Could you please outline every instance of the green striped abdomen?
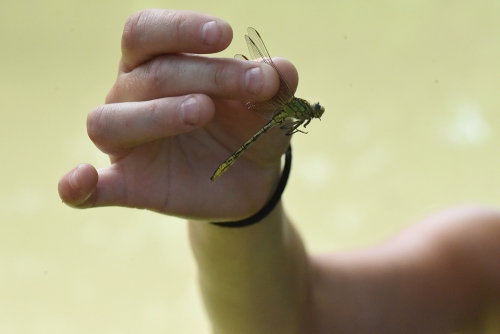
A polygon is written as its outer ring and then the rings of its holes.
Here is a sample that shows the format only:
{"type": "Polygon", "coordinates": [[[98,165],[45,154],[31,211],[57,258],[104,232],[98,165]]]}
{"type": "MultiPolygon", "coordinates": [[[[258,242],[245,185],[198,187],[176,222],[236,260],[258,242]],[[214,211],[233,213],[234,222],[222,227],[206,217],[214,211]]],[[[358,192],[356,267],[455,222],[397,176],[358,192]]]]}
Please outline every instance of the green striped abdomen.
{"type": "Polygon", "coordinates": [[[265,133],[274,126],[282,124],[288,115],[283,111],[277,115],[268,123],[256,133],[248,140],[234,153],[219,166],[210,179],[213,181],[215,180],[227,170],[243,152],[265,133]]]}

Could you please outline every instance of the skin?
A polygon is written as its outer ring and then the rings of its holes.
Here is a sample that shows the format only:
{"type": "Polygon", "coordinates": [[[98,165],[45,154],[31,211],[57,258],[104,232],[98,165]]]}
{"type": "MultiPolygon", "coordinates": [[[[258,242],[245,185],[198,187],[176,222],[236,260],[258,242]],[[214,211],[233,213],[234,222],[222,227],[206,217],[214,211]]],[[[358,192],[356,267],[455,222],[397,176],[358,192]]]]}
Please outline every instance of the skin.
{"type": "MultiPolygon", "coordinates": [[[[265,64],[232,59],[208,58],[202,55],[221,51],[231,43],[232,29],[224,20],[200,13],[156,9],[137,12],[125,24],[118,78],[103,104],[88,114],[87,127],[89,136],[98,148],[110,157],[110,166],[99,170],[88,164],[81,164],[63,176],[59,183],[59,195],[67,205],[77,208],[112,206],[137,207],[187,219],[191,244],[199,270],[200,289],[215,333],[449,333],[461,331],[465,333],[499,333],[500,327],[500,212],[480,207],[462,207],[444,211],[415,224],[392,239],[372,248],[346,253],[312,255],[307,253],[298,234],[280,204],[261,222],[246,228],[224,229],[205,222],[243,219],[257,212],[271,196],[280,177],[280,158],[288,145],[289,138],[275,128],[260,139],[216,183],[208,180],[219,163],[266,122],[248,111],[239,100],[263,101],[272,97],[278,89],[278,77],[274,70],[265,64]]],[[[282,59],[274,59],[292,88],[296,88],[299,78],[293,65],[282,59]]]]}

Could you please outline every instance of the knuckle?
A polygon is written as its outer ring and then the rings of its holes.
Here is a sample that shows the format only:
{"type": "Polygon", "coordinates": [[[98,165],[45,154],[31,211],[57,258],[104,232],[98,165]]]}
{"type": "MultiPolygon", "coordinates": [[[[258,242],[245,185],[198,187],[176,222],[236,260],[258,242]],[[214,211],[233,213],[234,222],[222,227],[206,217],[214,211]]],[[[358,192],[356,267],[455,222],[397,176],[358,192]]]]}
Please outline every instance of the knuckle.
{"type": "Polygon", "coordinates": [[[188,24],[189,20],[188,14],[186,12],[182,11],[168,11],[164,13],[167,17],[166,23],[167,22],[169,22],[169,26],[173,29],[174,33],[174,35],[177,41],[180,41],[181,37],[183,34],[184,27],[188,24]]]}
{"type": "Polygon", "coordinates": [[[105,140],[105,131],[103,131],[104,127],[105,127],[103,123],[105,118],[104,116],[105,112],[104,110],[105,106],[100,106],[95,108],[88,114],[87,119],[87,132],[90,139],[96,144],[101,143],[105,140]]]}
{"type": "Polygon", "coordinates": [[[154,94],[161,92],[165,90],[168,82],[167,78],[168,76],[166,71],[171,65],[167,64],[167,61],[165,57],[158,57],[150,62],[146,71],[146,80],[144,80],[144,84],[146,85],[145,89],[150,92],[154,94]]]}
{"type": "Polygon", "coordinates": [[[149,101],[146,109],[144,113],[146,117],[144,118],[148,121],[149,127],[155,127],[159,125],[165,121],[165,117],[162,113],[162,106],[160,100],[151,100],[153,101],[149,101]]]}
{"type": "Polygon", "coordinates": [[[231,75],[228,75],[228,70],[225,65],[219,63],[215,63],[212,67],[212,73],[211,75],[213,83],[216,89],[220,94],[225,95],[229,93],[231,89],[231,87],[236,88],[235,86],[236,82],[233,80],[231,75]]]}
{"type": "Polygon", "coordinates": [[[122,50],[131,50],[137,47],[137,45],[141,40],[140,36],[145,32],[145,22],[147,22],[151,15],[151,10],[142,10],[130,16],[127,20],[125,24],[122,36],[122,50]]]}

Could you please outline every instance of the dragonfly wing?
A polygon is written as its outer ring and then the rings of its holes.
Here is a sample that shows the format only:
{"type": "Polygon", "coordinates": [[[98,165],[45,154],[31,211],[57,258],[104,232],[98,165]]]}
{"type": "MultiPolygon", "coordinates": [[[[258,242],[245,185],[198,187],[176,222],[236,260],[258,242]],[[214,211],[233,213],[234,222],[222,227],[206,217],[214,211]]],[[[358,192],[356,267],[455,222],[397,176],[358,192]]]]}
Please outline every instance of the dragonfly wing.
{"type": "Polygon", "coordinates": [[[266,63],[271,66],[276,70],[279,75],[280,81],[280,87],[276,96],[272,98],[278,100],[282,104],[289,102],[294,96],[292,91],[288,84],[284,78],[280,71],[274,63],[259,33],[253,28],[249,27],[247,31],[249,33],[245,37],[250,54],[253,60],[257,60],[260,59],[260,61],[266,63]]]}
{"type": "Polygon", "coordinates": [[[271,120],[277,114],[282,110],[283,104],[275,101],[276,100],[268,100],[266,101],[261,101],[257,102],[251,101],[246,101],[245,106],[250,110],[260,116],[268,120],[271,120]]]}
{"type": "MultiPolygon", "coordinates": [[[[265,63],[273,67],[278,73],[280,81],[280,86],[278,91],[273,98],[267,101],[253,102],[255,101],[244,101],[247,108],[265,119],[271,120],[276,114],[280,112],[283,106],[293,98],[293,93],[288,84],[281,73],[272,60],[267,49],[258,32],[253,28],[248,28],[248,33],[245,37],[250,54],[252,60],[257,60],[265,63]]],[[[245,55],[237,54],[234,58],[246,60],[249,60],[245,55]]]]}
{"type": "MultiPolygon", "coordinates": [[[[250,110],[260,116],[270,121],[277,113],[277,111],[281,110],[282,104],[278,100],[272,99],[271,100],[263,101],[255,102],[257,101],[244,101],[245,106],[250,110]]],[[[240,54],[236,54],[233,58],[250,61],[245,55],[240,54]]]]}

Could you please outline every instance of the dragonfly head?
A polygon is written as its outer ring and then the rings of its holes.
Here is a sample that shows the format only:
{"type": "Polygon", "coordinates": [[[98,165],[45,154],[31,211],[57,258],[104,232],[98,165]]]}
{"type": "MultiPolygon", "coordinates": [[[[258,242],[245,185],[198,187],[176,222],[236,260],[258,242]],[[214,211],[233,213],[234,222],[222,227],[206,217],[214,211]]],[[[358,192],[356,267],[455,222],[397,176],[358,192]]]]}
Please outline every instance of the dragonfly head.
{"type": "Polygon", "coordinates": [[[323,114],[325,110],[325,108],[318,103],[320,102],[317,102],[313,104],[312,108],[313,116],[316,118],[320,119],[323,114]]]}

